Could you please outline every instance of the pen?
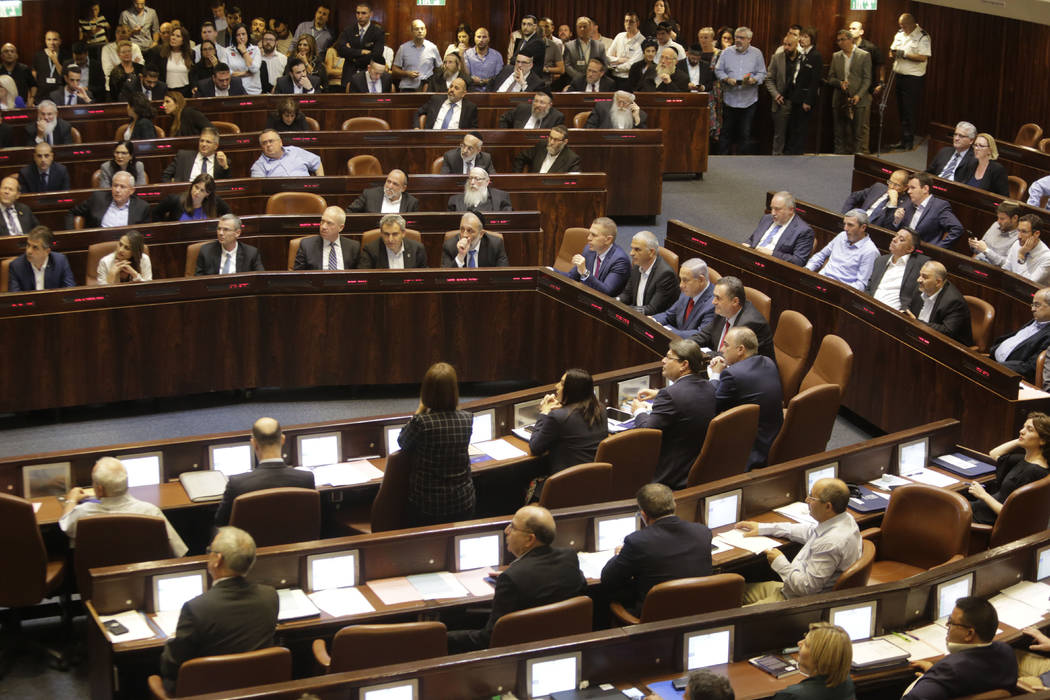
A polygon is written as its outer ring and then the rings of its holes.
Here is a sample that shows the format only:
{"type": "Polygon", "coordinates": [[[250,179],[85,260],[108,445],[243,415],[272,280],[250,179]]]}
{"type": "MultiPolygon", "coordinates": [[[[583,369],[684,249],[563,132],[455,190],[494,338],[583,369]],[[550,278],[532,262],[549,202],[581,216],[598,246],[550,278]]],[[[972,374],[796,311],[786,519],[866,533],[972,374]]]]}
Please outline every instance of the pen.
{"type": "Polygon", "coordinates": [[[905,633],[899,632],[893,632],[894,635],[906,642],[912,641],[908,638],[912,636],[905,633]]]}

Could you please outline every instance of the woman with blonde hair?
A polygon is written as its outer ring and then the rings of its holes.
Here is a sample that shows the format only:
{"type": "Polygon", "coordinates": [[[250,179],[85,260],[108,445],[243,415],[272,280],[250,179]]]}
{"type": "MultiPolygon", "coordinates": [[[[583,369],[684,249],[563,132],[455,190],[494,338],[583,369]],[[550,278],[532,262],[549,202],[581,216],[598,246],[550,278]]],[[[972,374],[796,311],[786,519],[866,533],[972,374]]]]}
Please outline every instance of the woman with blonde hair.
{"type": "Polygon", "coordinates": [[[852,645],[848,633],[841,627],[825,622],[810,623],[808,634],[799,642],[798,665],[800,671],[808,677],[799,683],[787,687],[775,694],[772,700],[853,700],[855,696],[854,684],[850,676],[852,657],[852,645]]]}
{"type": "Polygon", "coordinates": [[[0,110],[22,109],[26,106],[24,100],[18,93],[17,87],[13,79],[8,75],[0,75],[0,110]]]}
{"type": "Polygon", "coordinates": [[[994,137],[987,133],[979,133],[973,142],[973,151],[978,163],[973,174],[965,184],[996,193],[1005,197],[1010,196],[1008,175],[1004,167],[997,162],[998,154],[997,146],[994,137]]]}

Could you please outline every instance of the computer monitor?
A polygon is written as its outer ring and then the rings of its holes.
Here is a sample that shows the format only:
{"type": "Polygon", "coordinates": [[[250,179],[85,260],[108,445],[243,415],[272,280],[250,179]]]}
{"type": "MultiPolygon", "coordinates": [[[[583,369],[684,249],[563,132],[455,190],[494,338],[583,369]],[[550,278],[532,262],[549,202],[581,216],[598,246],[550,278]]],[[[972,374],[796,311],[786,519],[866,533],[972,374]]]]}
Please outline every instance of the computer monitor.
{"type": "Polygon", "coordinates": [[[419,700],[419,685],[417,679],[405,680],[359,688],[358,700],[419,700]]]}
{"type": "Polygon", "coordinates": [[[533,424],[538,420],[541,398],[536,400],[528,401],[513,405],[513,414],[514,428],[520,428],[524,426],[533,424]]]}
{"type": "Polygon", "coordinates": [[[639,524],[636,512],[628,514],[598,517],[594,518],[594,538],[596,551],[606,551],[622,545],[625,537],[638,529],[639,524]]]}
{"type": "Polygon", "coordinates": [[[1036,555],[1036,580],[1042,581],[1050,576],[1050,545],[1037,550],[1036,555]]]}
{"type": "Polygon", "coordinates": [[[124,466],[128,477],[128,487],[159,485],[163,479],[163,452],[144,453],[129,455],[121,455],[117,457],[124,466]]]}
{"type": "Polygon", "coordinates": [[[465,535],[457,536],[454,541],[455,545],[456,571],[463,571],[488,567],[496,567],[500,565],[503,546],[502,532],[492,532],[476,535],[465,535]]]}
{"type": "Polygon", "coordinates": [[[742,499],[742,489],[736,489],[718,495],[707,497],[705,501],[705,522],[708,528],[712,529],[737,522],[739,519],[740,507],[742,499]]]}
{"type": "Polygon", "coordinates": [[[877,608],[877,601],[870,601],[862,603],[831,608],[829,612],[829,622],[843,628],[848,634],[852,642],[867,639],[874,636],[875,631],[877,608]]]}
{"type": "Polygon", "coordinates": [[[297,439],[298,455],[298,465],[305,467],[312,467],[336,464],[341,463],[341,432],[303,435],[297,439]]]}
{"type": "Polygon", "coordinates": [[[49,496],[64,497],[71,488],[71,462],[66,462],[28,465],[22,467],[23,489],[23,494],[26,499],[45,497],[49,496]]]}
{"type": "Polygon", "coordinates": [[[809,469],[805,471],[804,476],[805,495],[812,493],[813,484],[820,479],[837,477],[837,461],[832,463],[809,469]]]}
{"type": "Polygon", "coordinates": [[[388,456],[400,450],[398,442],[398,438],[402,429],[406,427],[407,423],[402,424],[384,426],[384,443],[386,447],[386,454],[388,456]]]}
{"type": "Polygon", "coordinates": [[[898,444],[898,472],[900,476],[908,476],[920,473],[924,470],[927,464],[928,448],[928,438],[898,444]]]}
{"type": "Polygon", "coordinates": [[[617,400],[614,407],[619,407],[625,400],[629,401],[635,398],[640,390],[646,389],[650,389],[650,379],[648,375],[644,376],[622,381],[617,383],[617,400]]]}
{"type": "Polygon", "coordinates": [[[317,591],[338,588],[352,587],[357,585],[360,557],[357,549],[311,555],[307,556],[307,585],[309,591],[317,591]]]}
{"type": "Polygon", "coordinates": [[[581,678],[581,655],[579,651],[571,653],[526,660],[526,683],[525,694],[527,698],[540,698],[556,692],[576,690],[579,686],[581,678]]]}
{"type": "Polygon", "coordinates": [[[207,576],[206,568],[170,574],[152,576],[153,612],[169,612],[180,611],[184,603],[204,593],[206,588],[207,576]]]}
{"type": "Polygon", "coordinates": [[[472,432],[470,440],[471,444],[487,441],[495,439],[495,413],[493,408],[488,410],[482,411],[473,414],[472,432]]]}
{"type": "Polygon", "coordinates": [[[683,634],[683,670],[688,671],[723,664],[730,663],[732,659],[733,637],[734,630],[733,626],[722,627],[683,634]]]}
{"type": "Polygon", "coordinates": [[[209,458],[210,468],[223,473],[228,477],[251,471],[252,467],[252,451],[250,442],[241,442],[239,443],[227,443],[209,446],[209,458]]]}
{"type": "Polygon", "coordinates": [[[972,595],[973,573],[971,572],[937,585],[934,594],[934,619],[939,620],[949,617],[958,599],[972,595]]]}

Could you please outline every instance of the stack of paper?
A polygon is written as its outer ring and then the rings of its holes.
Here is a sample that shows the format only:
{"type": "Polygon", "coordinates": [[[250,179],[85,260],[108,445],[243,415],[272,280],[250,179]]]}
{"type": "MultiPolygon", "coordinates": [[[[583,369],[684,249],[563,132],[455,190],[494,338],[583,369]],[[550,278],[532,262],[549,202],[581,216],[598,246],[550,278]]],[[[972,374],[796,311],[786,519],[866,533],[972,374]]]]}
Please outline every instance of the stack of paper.
{"type": "Polygon", "coordinates": [[[899,632],[885,635],[877,638],[886,640],[905,651],[909,654],[909,659],[912,660],[931,658],[943,655],[944,652],[939,649],[928,644],[917,637],[907,632],[899,632]]]}
{"type": "Polygon", "coordinates": [[[590,580],[600,580],[601,576],[601,572],[605,565],[615,554],[615,549],[595,552],[578,552],[579,566],[585,577],[590,580]]]}
{"type": "Polygon", "coordinates": [[[889,491],[894,487],[911,483],[909,480],[885,472],[880,478],[868,482],[871,486],[884,491],[889,491]]]}
{"type": "Polygon", "coordinates": [[[928,469],[925,469],[912,475],[909,478],[917,482],[939,487],[946,487],[958,483],[959,480],[941,473],[928,469]]]}
{"type": "Polygon", "coordinates": [[[414,587],[424,600],[449,599],[467,597],[469,592],[456,578],[451,572],[438,572],[425,574],[410,575],[406,577],[409,583],[414,587]]]}
{"type": "Polygon", "coordinates": [[[495,460],[507,460],[527,456],[527,453],[511,444],[504,439],[498,439],[482,442],[474,443],[473,447],[475,447],[495,460]]]}
{"type": "Polygon", "coordinates": [[[406,577],[394,577],[390,578],[370,581],[366,584],[385,605],[395,605],[410,602],[421,602],[423,598],[406,577]]]}
{"type": "Polygon", "coordinates": [[[177,628],[177,624],[180,614],[178,609],[173,611],[160,611],[151,615],[154,624],[160,628],[167,637],[173,637],[177,628]]]}
{"type": "Polygon", "coordinates": [[[1023,581],[1001,591],[1002,595],[1012,598],[1043,612],[1050,612],[1050,585],[1041,582],[1023,581]]]}
{"type": "Polygon", "coordinates": [[[157,636],[155,632],[149,624],[144,614],[135,610],[129,610],[118,614],[98,617],[108,638],[114,643],[119,643],[153,638],[157,636]],[[106,629],[105,622],[116,621],[128,630],[120,634],[114,634],[106,629]]]}
{"type": "Polygon", "coordinates": [[[762,536],[750,537],[745,537],[744,530],[734,529],[724,532],[714,537],[713,540],[718,544],[725,544],[752,552],[756,554],[764,552],[771,548],[778,548],[782,544],[771,538],[762,536]]]}
{"type": "Polygon", "coordinates": [[[342,463],[316,467],[312,470],[315,478],[316,486],[329,485],[336,487],[357,484],[383,478],[383,472],[366,460],[360,459],[342,463]]]}
{"type": "Polygon", "coordinates": [[[810,515],[808,505],[804,502],[796,502],[774,509],[774,511],[799,523],[810,525],[817,525],[817,521],[810,515]]]}
{"type": "Polygon", "coordinates": [[[489,568],[481,568],[455,573],[456,578],[472,596],[491,596],[494,589],[494,585],[485,580],[488,577],[496,578],[496,574],[493,574],[489,568]]]}
{"type": "Polygon", "coordinates": [[[301,589],[280,589],[277,591],[279,598],[279,606],[278,621],[284,621],[320,616],[320,611],[301,589]]]}
{"type": "Polygon", "coordinates": [[[908,652],[900,648],[896,643],[883,638],[875,638],[870,640],[853,643],[852,670],[859,670],[869,668],[875,668],[903,663],[908,657],[908,652]]]}
{"type": "Polygon", "coordinates": [[[919,628],[909,630],[909,635],[917,638],[930,647],[936,650],[942,655],[947,654],[946,638],[947,630],[945,626],[937,623],[932,623],[919,628]]]}
{"type": "Polygon", "coordinates": [[[723,541],[713,537],[712,542],[712,550],[711,552],[712,556],[721,553],[730,551],[735,547],[723,541]]]}
{"type": "Polygon", "coordinates": [[[357,588],[351,587],[326,589],[309,594],[309,598],[315,605],[326,613],[334,617],[339,617],[374,612],[374,608],[357,588]]]}
{"type": "Polygon", "coordinates": [[[1013,598],[1000,594],[990,599],[990,603],[995,607],[1000,622],[1019,629],[1039,623],[1043,616],[1043,611],[1033,607],[1013,598]]]}

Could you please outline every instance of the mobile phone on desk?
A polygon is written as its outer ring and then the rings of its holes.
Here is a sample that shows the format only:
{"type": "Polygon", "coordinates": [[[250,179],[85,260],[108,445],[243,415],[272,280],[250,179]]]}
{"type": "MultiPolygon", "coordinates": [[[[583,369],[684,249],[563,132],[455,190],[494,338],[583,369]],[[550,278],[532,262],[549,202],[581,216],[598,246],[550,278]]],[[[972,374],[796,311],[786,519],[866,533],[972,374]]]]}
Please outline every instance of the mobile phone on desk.
{"type": "Polygon", "coordinates": [[[114,636],[118,636],[127,633],[129,630],[122,623],[117,620],[109,620],[104,623],[104,626],[109,633],[114,636]]]}

